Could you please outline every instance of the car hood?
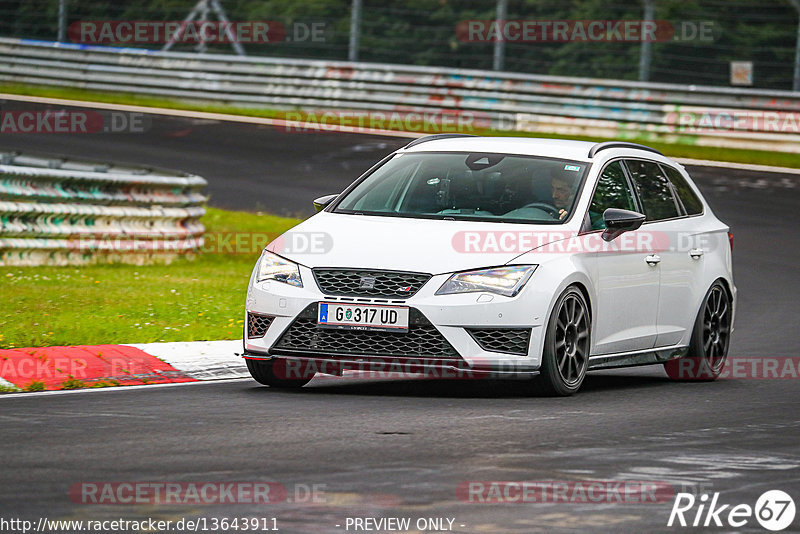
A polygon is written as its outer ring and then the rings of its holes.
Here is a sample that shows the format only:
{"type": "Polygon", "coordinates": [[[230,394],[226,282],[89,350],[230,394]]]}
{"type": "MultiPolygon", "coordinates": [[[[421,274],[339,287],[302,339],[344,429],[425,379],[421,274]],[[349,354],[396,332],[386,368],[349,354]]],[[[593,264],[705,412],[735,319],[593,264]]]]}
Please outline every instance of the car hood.
{"type": "Polygon", "coordinates": [[[268,250],[307,267],[354,267],[421,272],[438,274],[506,264],[523,253],[543,245],[576,234],[560,225],[541,225],[423,219],[355,215],[320,212],[279,237],[267,246],[268,250]]]}

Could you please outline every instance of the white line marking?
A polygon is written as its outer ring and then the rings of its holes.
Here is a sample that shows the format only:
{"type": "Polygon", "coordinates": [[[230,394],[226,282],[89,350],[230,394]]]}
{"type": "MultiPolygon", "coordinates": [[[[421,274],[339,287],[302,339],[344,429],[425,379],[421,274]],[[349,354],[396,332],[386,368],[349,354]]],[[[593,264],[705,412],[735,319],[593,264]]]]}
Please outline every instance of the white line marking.
{"type": "Polygon", "coordinates": [[[672,158],[673,160],[685,165],[717,167],[764,172],[795,174],[800,175],[800,169],[756,164],[751,164],[727,162],[707,160],[701,160],[685,158],[672,158]]]}
{"type": "Polygon", "coordinates": [[[216,384],[252,380],[247,378],[234,378],[232,379],[210,380],[204,381],[158,384],[149,384],[126,386],[119,386],[103,388],[85,388],[70,390],[61,390],[38,392],[28,392],[0,394],[0,401],[7,399],[14,399],[58,395],[63,395],[87,393],[98,393],[105,392],[105,393],[137,390],[145,388],[160,388],[186,386],[208,384],[216,384]]]}
{"type": "MultiPolygon", "coordinates": [[[[144,113],[177,117],[278,126],[290,128],[313,127],[312,123],[260,117],[154,107],[119,104],[35,96],[0,93],[0,99],[45,104],[49,104],[144,113]]],[[[794,174],[800,174],[800,169],[754,164],[747,164],[708,160],[700,160],[685,158],[671,158],[682,164],[689,165],[719,167],[768,172],[794,174]]],[[[418,138],[428,135],[424,133],[379,129],[357,128],[332,124],[326,124],[324,128],[320,127],[319,132],[333,131],[338,132],[406,138],[418,138]]]]}
{"type": "Polygon", "coordinates": [[[179,117],[245,123],[284,127],[289,128],[301,128],[306,127],[321,132],[328,132],[355,133],[407,138],[418,138],[428,134],[421,133],[378,129],[358,128],[331,124],[319,125],[305,122],[261,117],[164,108],[108,103],[76,100],[0,93],[0,99],[46,104],[135,112],[179,117]]]}

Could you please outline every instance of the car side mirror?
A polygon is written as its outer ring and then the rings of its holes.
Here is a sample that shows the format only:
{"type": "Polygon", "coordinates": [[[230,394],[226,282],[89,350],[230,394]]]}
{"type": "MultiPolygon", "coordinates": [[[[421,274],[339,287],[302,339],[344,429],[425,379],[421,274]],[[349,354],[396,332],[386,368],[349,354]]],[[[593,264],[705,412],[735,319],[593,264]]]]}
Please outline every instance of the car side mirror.
{"type": "Polygon", "coordinates": [[[609,242],[625,232],[637,230],[643,224],[646,219],[645,215],[634,211],[614,208],[607,208],[603,214],[603,218],[606,228],[602,234],[603,240],[609,242]]]}
{"type": "Polygon", "coordinates": [[[332,203],[338,196],[338,194],[332,194],[330,195],[323,196],[314,200],[313,203],[316,212],[319,212],[332,203]]]}

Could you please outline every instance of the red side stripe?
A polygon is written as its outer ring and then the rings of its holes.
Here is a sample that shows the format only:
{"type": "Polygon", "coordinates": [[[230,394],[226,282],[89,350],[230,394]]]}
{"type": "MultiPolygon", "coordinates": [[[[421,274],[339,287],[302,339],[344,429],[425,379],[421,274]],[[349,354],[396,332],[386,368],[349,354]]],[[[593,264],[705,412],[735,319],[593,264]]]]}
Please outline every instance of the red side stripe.
{"type": "Polygon", "coordinates": [[[48,390],[64,389],[65,386],[77,387],[105,383],[117,383],[121,385],[134,385],[160,383],[192,382],[197,381],[163,361],[136,348],[120,345],[27,348],[0,350],[0,377],[22,388],[29,386],[32,382],[42,382],[48,390]]]}

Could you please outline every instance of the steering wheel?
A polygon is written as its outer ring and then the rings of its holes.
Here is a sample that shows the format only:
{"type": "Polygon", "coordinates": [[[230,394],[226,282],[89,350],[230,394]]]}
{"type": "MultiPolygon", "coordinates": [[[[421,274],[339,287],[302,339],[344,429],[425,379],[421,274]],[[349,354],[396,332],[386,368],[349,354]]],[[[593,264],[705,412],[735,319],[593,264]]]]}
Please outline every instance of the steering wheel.
{"type": "Polygon", "coordinates": [[[540,209],[549,213],[553,218],[558,219],[559,217],[559,209],[552,205],[542,202],[532,202],[517,209],[528,208],[535,208],[540,209]]]}

